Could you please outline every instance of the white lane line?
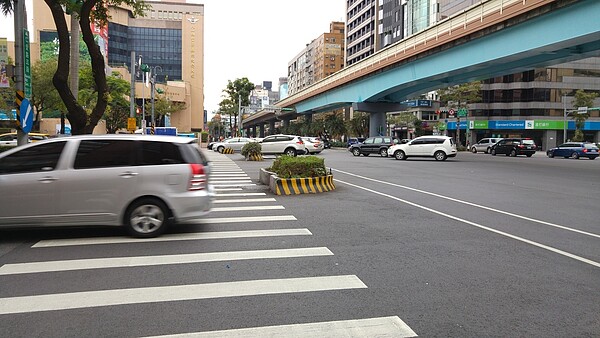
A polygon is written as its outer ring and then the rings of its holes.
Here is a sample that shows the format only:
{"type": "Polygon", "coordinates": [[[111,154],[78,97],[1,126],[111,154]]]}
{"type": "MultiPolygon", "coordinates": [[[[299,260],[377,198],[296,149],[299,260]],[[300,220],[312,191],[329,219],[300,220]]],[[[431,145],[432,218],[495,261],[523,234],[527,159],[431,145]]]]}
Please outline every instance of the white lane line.
{"type": "Polygon", "coordinates": [[[49,261],[12,264],[6,264],[0,267],[0,275],[8,275],[34,273],[96,269],[149,266],[177,264],[204,263],[209,262],[283,258],[293,258],[323,256],[329,256],[334,254],[330,250],[324,247],[315,247],[313,248],[279,249],[223,252],[198,253],[192,254],[166,255],[126,257],[103,258],[49,261]]]}
{"type": "Polygon", "coordinates": [[[290,215],[285,215],[281,216],[257,216],[235,217],[213,218],[209,218],[199,219],[192,224],[210,224],[233,223],[258,222],[277,221],[293,221],[297,220],[294,216],[290,215]]]}
{"type": "Polygon", "coordinates": [[[274,202],[277,200],[274,198],[251,198],[247,199],[224,199],[222,200],[220,199],[213,201],[213,204],[232,203],[243,203],[264,202],[274,202]]]}
{"type": "Polygon", "coordinates": [[[368,288],[356,275],[343,275],[341,276],[332,276],[297,278],[257,280],[232,282],[185,285],[120,289],[53,294],[0,298],[0,314],[10,314],[83,308],[118,305],[179,301],[245,296],[294,293],[352,289],[368,288]]]}
{"type": "Polygon", "coordinates": [[[217,174],[213,173],[209,176],[214,177],[248,177],[248,175],[244,173],[232,173],[228,174],[216,173],[217,174]]]}
{"type": "Polygon", "coordinates": [[[259,196],[266,196],[266,193],[218,193],[215,195],[219,198],[226,197],[240,197],[259,196]]]}
{"type": "Polygon", "coordinates": [[[234,207],[215,207],[211,208],[211,212],[236,211],[252,211],[273,210],[281,210],[285,209],[285,207],[280,205],[273,205],[271,206],[256,206],[234,207]]]}
{"type": "Polygon", "coordinates": [[[396,338],[417,337],[417,335],[406,323],[396,316],[385,317],[310,323],[271,326],[226,330],[210,331],[148,337],[145,338],[180,338],[184,337],[195,338],[240,338],[245,337],[249,338],[272,337],[301,338],[343,337],[350,338],[376,337],[385,338],[396,338]]]}
{"type": "Polygon", "coordinates": [[[415,203],[367,188],[350,183],[335,179],[337,182],[351,186],[383,196],[436,214],[482,229],[507,237],[547,250],[579,261],[600,268],[600,263],[583,257],[579,256],[536,242],[498,230],[473,222],[435,210],[415,203]]]}
{"type": "Polygon", "coordinates": [[[410,187],[374,179],[367,177],[350,173],[336,169],[332,169],[344,174],[379,183],[397,187],[432,196],[475,207],[494,212],[525,220],[558,228],[598,238],[600,238],[600,234],[596,234],[575,229],[545,221],[531,218],[529,217],[520,215],[489,207],[458,199],[410,187]]]}
{"type": "Polygon", "coordinates": [[[241,188],[214,188],[215,193],[216,192],[221,191],[243,191],[243,189],[241,188]]]}
{"type": "Polygon", "coordinates": [[[214,184],[221,183],[231,182],[234,183],[248,183],[252,182],[250,178],[248,177],[226,177],[218,178],[210,177],[210,182],[214,184]]]}
{"type": "Polygon", "coordinates": [[[231,187],[248,186],[254,186],[257,184],[252,183],[248,183],[230,184],[220,184],[218,181],[217,184],[213,184],[213,186],[218,187],[231,187]]]}
{"type": "Polygon", "coordinates": [[[169,234],[165,234],[159,237],[151,238],[112,237],[81,238],[67,239],[45,240],[40,241],[31,247],[35,248],[59,247],[70,246],[108,244],[138,243],[151,242],[189,241],[194,240],[228,239],[243,238],[273,237],[286,236],[309,236],[313,234],[306,228],[296,228],[294,229],[281,229],[259,230],[229,231],[222,231],[195,233],[169,234]]]}

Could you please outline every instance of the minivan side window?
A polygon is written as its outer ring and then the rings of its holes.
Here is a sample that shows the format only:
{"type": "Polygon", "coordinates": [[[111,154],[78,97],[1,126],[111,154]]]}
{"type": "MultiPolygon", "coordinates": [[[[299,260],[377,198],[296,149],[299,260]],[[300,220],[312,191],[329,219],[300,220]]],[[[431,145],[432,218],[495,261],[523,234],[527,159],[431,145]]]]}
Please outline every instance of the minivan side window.
{"type": "Polygon", "coordinates": [[[79,145],[76,156],[74,165],[74,169],[84,169],[110,167],[130,166],[134,164],[135,156],[135,142],[127,140],[82,140],[79,145]]]}
{"type": "Polygon", "coordinates": [[[140,165],[150,165],[173,164],[180,164],[185,163],[177,146],[168,142],[163,142],[141,141],[141,154],[140,165]]]}
{"type": "Polygon", "coordinates": [[[63,149],[67,141],[55,142],[43,144],[23,149],[8,156],[4,157],[0,163],[0,174],[7,174],[22,173],[46,171],[50,171],[55,169],[63,149]]]}

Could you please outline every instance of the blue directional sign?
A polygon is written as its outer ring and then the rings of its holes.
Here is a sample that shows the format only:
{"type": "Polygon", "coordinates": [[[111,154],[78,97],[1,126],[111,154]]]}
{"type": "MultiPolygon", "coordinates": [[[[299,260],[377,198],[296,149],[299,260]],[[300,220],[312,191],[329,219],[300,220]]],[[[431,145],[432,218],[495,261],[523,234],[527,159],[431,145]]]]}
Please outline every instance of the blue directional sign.
{"type": "Polygon", "coordinates": [[[22,129],[25,133],[29,133],[32,129],[33,125],[33,117],[34,113],[31,105],[28,99],[27,100],[26,98],[22,100],[20,107],[20,122],[22,129]]]}

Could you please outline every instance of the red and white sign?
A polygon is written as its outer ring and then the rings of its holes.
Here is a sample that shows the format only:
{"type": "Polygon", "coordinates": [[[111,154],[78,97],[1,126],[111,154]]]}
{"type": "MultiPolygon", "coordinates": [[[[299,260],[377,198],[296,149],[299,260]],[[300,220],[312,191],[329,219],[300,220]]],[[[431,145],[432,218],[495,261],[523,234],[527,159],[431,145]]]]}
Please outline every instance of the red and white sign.
{"type": "Polygon", "coordinates": [[[453,109],[449,109],[448,114],[449,112],[449,116],[453,117],[455,114],[455,110],[453,109]]]}

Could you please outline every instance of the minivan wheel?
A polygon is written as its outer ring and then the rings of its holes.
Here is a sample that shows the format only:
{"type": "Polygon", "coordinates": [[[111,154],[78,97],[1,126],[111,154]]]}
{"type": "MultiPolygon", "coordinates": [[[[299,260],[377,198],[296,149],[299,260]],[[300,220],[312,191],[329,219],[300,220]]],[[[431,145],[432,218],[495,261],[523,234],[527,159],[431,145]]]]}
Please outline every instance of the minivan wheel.
{"type": "Polygon", "coordinates": [[[396,150],[398,151],[394,152],[394,156],[396,160],[405,160],[406,158],[406,157],[405,153],[401,150],[396,150]]]}
{"type": "Polygon", "coordinates": [[[166,230],[169,220],[169,210],[165,204],[159,200],[151,198],[145,198],[137,201],[130,205],[125,215],[125,225],[128,231],[132,236],[137,237],[146,238],[159,236],[161,234],[166,230]]]}
{"type": "Polygon", "coordinates": [[[380,153],[381,157],[386,157],[388,156],[387,151],[387,149],[386,148],[382,148],[381,150],[380,148],[380,153]]]}
{"type": "Polygon", "coordinates": [[[436,151],[438,152],[435,152],[434,156],[437,161],[442,161],[446,160],[447,156],[445,152],[441,151],[436,151]]]}
{"type": "Polygon", "coordinates": [[[360,150],[358,148],[355,148],[352,150],[352,154],[355,156],[360,156],[360,150]]]}
{"type": "Polygon", "coordinates": [[[571,158],[574,159],[579,159],[579,156],[577,152],[573,152],[571,155],[571,158]]]}
{"type": "Polygon", "coordinates": [[[284,153],[286,155],[295,157],[297,154],[296,150],[293,148],[287,148],[284,153]]]}

